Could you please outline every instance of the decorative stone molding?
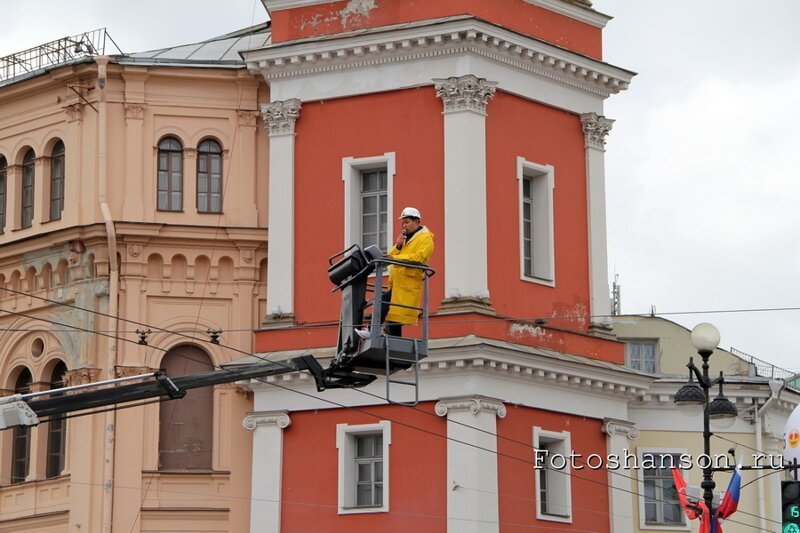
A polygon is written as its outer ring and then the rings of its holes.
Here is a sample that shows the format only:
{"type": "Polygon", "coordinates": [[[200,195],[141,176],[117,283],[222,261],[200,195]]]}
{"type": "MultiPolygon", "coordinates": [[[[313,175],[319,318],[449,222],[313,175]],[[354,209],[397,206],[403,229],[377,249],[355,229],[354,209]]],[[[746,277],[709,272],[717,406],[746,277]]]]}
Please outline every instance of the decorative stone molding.
{"type": "Polygon", "coordinates": [[[115,374],[117,378],[129,377],[142,375],[147,374],[151,374],[156,370],[146,366],[115,366],[115,374]]]}
{"type": "Polygon", "coordinates": [[[445,113],[465,110],[485,113],[487,104],[494,94],[498,83],[489,81],[470,74],[462,76],[437,79],[433,79],[437,95],[443,99],[445,113]]]}
{"type": "Polygon", "coordinates": [[[504,418],[507,413],[506,409],[502,401],[477,395],[468,397],[445,398],[440,400],[435,407],[435,413],[439,416],[444,417],[450,412],[468,411],[475,415],[485,412],[494,414],[500,418],[504,418]]]}
{"type": "Polygon", "coordinates": [[[251,72],[263,75],[268,81],[359,68],[363,68],[468,53],[498,62],[604,97],[628,88],[634,73],[587,57],[541,41],[525,37],[470,17],[464,17],[460,20],[420,25],[407,29],[380,33],[372,43],[364,45],[363,36],[338,39],[334,42],[324,42],[313,50],[308,48],[308,43],[302,41],[292,45],[274,45],[245,54],[248,68],[251,72]]]}
{"type": "Polygon", "coordinates": [[[256,125],[257,119],[260,113],[258,111],[238,110],[237,115],[239,124],[245,126],[251,126],[251,127],[256,125]]]}
{"type": "Polygon", "coordinates": [[[612,127],[614,120],[592,112],[579,115],[585,137],[585,146],[602,150],[604,150],[605,144],[605,139],[612,127]]]}
{"type": "Polygon", "coordinates": [[[143,243],[131,243],[127,248],[129,256],[136,258],[140,256],[143,250],[143,243]]]}
{"type": "Polygon", "coordinates": [[[492,307],[491,302],[488,298],[468,297],[455,297],[443,299],[437,311],[439,315],[469,313],[477,313],[489,316],[496,316],[496,310],[492,307]]]}
{"type": "Polygon", "coordinates": [[[183,147],[183,152],[185,159],[189,160],[193,160],[196,159],[197,155],[197,149],[192,147],[183,147]]]}
{"type": "Polygon", "coordinates": [[[83,104],[72,104],[65,107],[64,110],[68,118],[68,122],[73,122],[82,120],[83,116],[83,104]]]}
{"type": "Polygon", "coordinates": [[[294,98],[288,100],[265,103],[261,105],[261,114],[269,136],[294,134],[296,120],[299,118],[299,114],[301,107],[301,100],[294,98]]]}
{"type": "Polygon", "coordinates": [[[617,434],[627,436],[628,439],[635,440],[639,438],[640,432],[633,423],[621,420],[606,418],[608,419],[604,419],[604,423],[601,430],[608,435],[613,436],[617,434]]]}
{"type": "Polygon", "coordinates": [[[251,431],[255,430],[257,426],[274,425],[281,429],[285,429],[291,424],[291,420],[287,411],[276,411],[274,412],[256,412],[248,414],[244,419],[242,424],[244,428],[251,431]]]}
{"type": "Polygon", "coordinates": [[[72,370],[68,370],[64,375],[64,383],[65,387],[87,384],[96,381],[102,370],[98,368],[85,367],[72,370]]]}
{"type": "Polygon", "coordinates": [[[140,103],[125,103],[124,106],[126,113],[126,119],[142,120],[144,115],[144,111],[147,105],[140,103]]]}

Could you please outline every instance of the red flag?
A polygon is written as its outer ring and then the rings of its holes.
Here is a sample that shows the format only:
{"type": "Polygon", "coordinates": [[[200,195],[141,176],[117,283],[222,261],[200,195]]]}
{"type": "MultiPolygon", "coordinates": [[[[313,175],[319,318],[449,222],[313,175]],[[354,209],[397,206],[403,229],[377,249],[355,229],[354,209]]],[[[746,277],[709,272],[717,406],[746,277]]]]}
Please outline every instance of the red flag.
{"type": "MultiPolygon", "coordinates": [[[[672,468],[672,474],[676,490],[678,494],[680,505],[687,517],[691,520],[695,519],[699,515],[693,508],[689,507],[688,500],[686,494],[686,483],[680,470],[674,466],[672,468]]],[[[702,529],[701,529],[701,533],[705,533],[702,529]]]]}

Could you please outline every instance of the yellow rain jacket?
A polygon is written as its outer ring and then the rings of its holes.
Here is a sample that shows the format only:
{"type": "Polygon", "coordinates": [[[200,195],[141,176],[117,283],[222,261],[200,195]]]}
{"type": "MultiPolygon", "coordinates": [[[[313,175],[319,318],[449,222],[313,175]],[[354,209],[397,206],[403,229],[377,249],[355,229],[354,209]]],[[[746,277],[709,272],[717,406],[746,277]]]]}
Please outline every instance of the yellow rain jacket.
{"type": "MultiPolygon", "coordinates": [[[[391,265],[389,271],[389,279],[388,286],[392,291],[391,303],[420,307],[424,274],[424,270],[395,265],[391,265]]],[[[434,251],[433,233],[426,227],[422,227],[406,242],[401,250],[397,249],[396,245],[389,250],[388,255],[394,260],[427,264],[434,251]]],[[[391,306],[385,321],[406,324],[417,324],[420,311],[403,307],[391,306]]]]}

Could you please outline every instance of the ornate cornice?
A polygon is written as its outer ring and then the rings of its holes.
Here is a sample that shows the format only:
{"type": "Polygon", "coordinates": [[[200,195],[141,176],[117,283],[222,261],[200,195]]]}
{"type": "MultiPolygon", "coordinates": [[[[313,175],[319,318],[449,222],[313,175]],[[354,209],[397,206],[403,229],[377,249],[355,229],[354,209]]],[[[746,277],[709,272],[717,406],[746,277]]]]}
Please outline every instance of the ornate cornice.
{"type": "Polygon", "coordinates": [[[427,24],[407,29],[396,29],[362,35],[319,40],[309,39],[285,44],[280,43],[245,54],[247,66],[252,72],[260,73],[268,80],[289,78],[433,58],[467,53],[483,57],[603,97],[626,90],[634,73],[514,32],[469,17],[451,22],[427,24]]]}
{"type": "Polygon", "coordinates": [[[498,417],[503,419],[506,415],[506,408],[501,400],[479,396],[447,398],[442,399],[435,405],[435,413],[442,417],[447,416],[451,412],[468,411],[475,415],[482,413],[487,413],[494,414],[498,417]]]}
{"type": "Polygon", "coordinates": [[[614,120],[605,117],[592,112],[579,115],[585,137],[585,146],[602,150],[604,150],[605,144],[605,139],[612,127],[614,120]]]}
{"type": "Polygon", "coordinates": [[[287,411],[276,411],[274,412],[256,412],[248,414],[243,420],[242,424],[244,428],[253,431],[259,426],[263,426],[274,425],[281,429],[285,429],[291,424],[291,420],[287,411]]]}
{"type": "Polygon", "coordinates": [[[443,100],[445,113],[465,110],[485,113],[487,104],[494,94],[498,83],[471,75],[459,76],[433,80],[437,95],[443,100]]]}
{"type": "Polygon", "coordinates": [[[640,432],[638,428],[636,428],[634,423],[626,421],[608,418],[604,419],[604,423],[602,427],[603,432],[610,436],[619,435],[627,436],[628,439],[635,440],[639,438],[640,432]]]}
{"type": "Polygon", "coordinates": [[[265,103],[261,105],[261,112],[267,131],[270,136],[294,134],[295,124],[298,118],[301,107],[301,100],[294,98],[288,100],[265,103]]]}

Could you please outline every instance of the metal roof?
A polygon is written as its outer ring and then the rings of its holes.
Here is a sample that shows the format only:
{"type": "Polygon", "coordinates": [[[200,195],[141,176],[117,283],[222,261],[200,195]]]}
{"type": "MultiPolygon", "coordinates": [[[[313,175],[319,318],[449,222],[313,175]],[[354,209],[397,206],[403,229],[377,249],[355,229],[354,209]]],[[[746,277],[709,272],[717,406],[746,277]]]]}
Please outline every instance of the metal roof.
{"type": "Polygon", "coordinates": [[[258,25],[196,43],[180,45],[166,48],[134,53],[115,57],[114,62],[121,64],[156,65],[227,67],[232,68],[242,68],[246,65],[238,52],[245,50],[263,47],[271,43],[271,34],[269,22],[258,25]]]}

